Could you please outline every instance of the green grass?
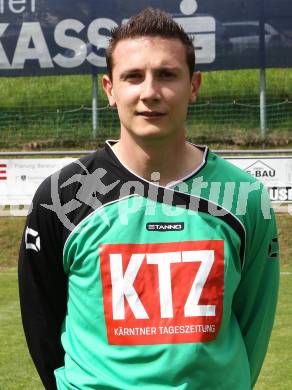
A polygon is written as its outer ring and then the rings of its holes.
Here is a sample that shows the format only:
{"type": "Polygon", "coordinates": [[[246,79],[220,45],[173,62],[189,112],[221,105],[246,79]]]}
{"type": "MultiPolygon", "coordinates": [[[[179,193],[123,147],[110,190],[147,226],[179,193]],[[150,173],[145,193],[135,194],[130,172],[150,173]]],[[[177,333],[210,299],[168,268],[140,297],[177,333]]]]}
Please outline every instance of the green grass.
{"type": "MultiPolygon", "coordinates": [[[[72,106],[91,106],[91,75],[76,75],[74,76],[54,76],[34,77],[0,78],[1,102],[1,109],[15,109],[15,107],[23,107],[29,110],[35,107],[52,107],[57,108],[63,105],[72,106]]],[[[259,86],[259,70],[241,70],[239,71],[228,71],[206,72],[203,75],[203,81],[200,93],[200,97],[215,100],[234,99],[253,99],[258,102],[259,86]]],[[[272,98],[275,97],[283,98],[292,97],[292,69],[267,69],[267,95],[272,98]]],[[[99,98],[100,106],[106,105],[107,101],[101,87],[101,76],[99,76],[99,98]]]]}
{"type": "Polygon", "coordinates": [[[37,374],[28,352],[23,333],[21,324],[18,298],[17,281],[17,274],[15,270],[0,271],[0,338],[1,342],[0,355],[0,389],[7,390],[41,390],[43,388],[37,374]]]}
{"type": "Polygon", "coordinates": [[[281,390],[288,390],[292,389],[292,329],[291,325],[292,319],[292,307],[291,303],[292,299],[292,266],[282,267],[281,280],[278,307],[273,331],[267,356],[258,381],[255,387],[255,390],[268,390],[272,389],[281,390]]]}
{"type": "MultiPolygon", "coordinates": [[[[0,355],[0,390],[39,390],[43,389],[27,350],[21,324],[18,299],[17,276],[16,268],[19,243],[21,237],[25,218],[2,217],[0,221],[0,335],[1,342],[0,355]]],[[[285,214],[277,214],[277,218],[279,234],[281,255],[281,280],[278,309],[268,353],[255,390],[288,390],[292,389],[292,309],[292,240],[291,236],[292,226],[292,216],[285,214]]]]}
{"type": "MultiPolygon", "coordinates": [[[[27,350],[22,329],[19,311],[16,271],[4,270],[0,271],[0,336],[1,340],[0,359],[0,389],[11,390],[36,390],[43,389],[27,350]]],[[[292,337],[292,330],[291,326],[292,316],[291,302],[292,298],[292,267],[285,267],[285,272],[290,272],[290,275],[281,275],[281,285],[277,315],[269,349],[261,374],[255,389],[258,390],[290,390],[292,387],[292,347],[291,343],[292,337]]]]}
{"type": "Polygon", "coordinates": [[[0,249],[1,247],[0,256],[0,268],[15,268],[17,265],[17,260],[22,232],[25,221],[25,217],[20,217],[16,218],[12,217],[0,217],[0,249]]]}
{"type": "Polygon", "coordinates": [[[22,107],[28,110],[33,108],[46,107],[48,108],[53,107],[57,108],[64,104],[68,106],[90,104],[91,100],[91,76],[85,75],[80,76],[54,76],[34,77],[0,78],[1,102],[1,109],[15,109],[15,107],[22,107]]]}
{"type": "MultiPolygon", "coordinates": [[[[43,147],[84,145],[91,138],[92,120],[91,106],[92,84],[91,75],[77,75],[73,76],[61,76],[0,78],[1,101],[0,106],[0,148],[15,147],[43,147]]],[[[259,124],[259,70],[241,70],[239,71],[228,71],[208,72],[204,73],[202,86],[197,104],[190,107],[188,125],[190,138],[196,137],[198,142],[225,142],[229,138],[234,144],[250,143],[257,144],[256,133],[260,137],[259,124]]],[[[268,129],[271,139],[266,139],[269,144],[285,145],[292,140],[292,69],[267,69],[267,105],[276,104],[267,108],[268,129]]],[[[117,113],[113,110],[101,109],[98,113],[99,120],[98,129],[98,138],[117,136],[119,128],[117,113]]],[[[98,106],[102,108],[107,106],[107,99],[101,88],[101,76],[99,76],[98,99],[98,106]]]]}
{"type": "MultiPolygon", "coordinates": [[[[23,231],[25,221],[25,217],[0,217],[0,269],[15,269],[17,266],[17,261],[20,243],[23,231]]],[[[276,215],[277,219],[280,246],[281,256],[281,263],[284,271],[288,267],[292,267],[292,238],[291,234],[292,228],[292,216],[285,213],[280,213],[276,215]]]]}

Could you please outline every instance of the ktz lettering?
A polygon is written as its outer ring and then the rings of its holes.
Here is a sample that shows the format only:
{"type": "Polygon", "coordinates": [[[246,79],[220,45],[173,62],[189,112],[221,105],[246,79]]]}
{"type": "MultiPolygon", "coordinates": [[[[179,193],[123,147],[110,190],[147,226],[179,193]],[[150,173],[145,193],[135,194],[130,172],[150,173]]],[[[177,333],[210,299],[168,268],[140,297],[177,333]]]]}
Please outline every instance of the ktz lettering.
{"type": "Polygon", "coordinates": [[[204,341],[213,340],[218,332],[221,323],[224,275],[224,263],[223,242],[219,240],[210,241],[192,241],[172,243],[138,244],[108,244],[100,246],[100,259],[103,293],[104,308],[107,330],[109,344],[151,344],[165,342],[170,343],[204,341]],[[186,330],[192,328],[192,333],[186,330]],[[185,331],[176,331],[181,328],[185,331]]]}
{"type": "Polygon", "coordinates": [[[112,283],[112,297],[113,319],[125,319],[125,298],[128,302],[136,319],[144,319],[149,317],[133,286],[137,274],[145,257],[147,264],[157,265],[159,288],[161,318],[173,318],[173,311],[171,273],[171,264],[185,262],[200,262],[201,265],[196,275],[184,307],[184,312],[186,317],[201,316],[215,316],[215,305],[199,305],[198,303],[202,292],[214,261],[214,251],[203,251],[195,251],[173,252],[160,253],[138,254],[133,254],[124,275],[122,269],[122,254],[110,254],[110,268],[112,283]]]}

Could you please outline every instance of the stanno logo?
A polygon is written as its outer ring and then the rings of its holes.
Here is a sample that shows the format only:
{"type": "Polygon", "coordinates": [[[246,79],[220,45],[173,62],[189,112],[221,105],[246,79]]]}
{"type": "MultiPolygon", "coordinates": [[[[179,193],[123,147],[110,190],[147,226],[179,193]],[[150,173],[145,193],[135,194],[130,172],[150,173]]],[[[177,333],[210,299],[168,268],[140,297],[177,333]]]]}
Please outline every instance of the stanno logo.
{"type": "Polygon", "coordinates": [[[162,243],[128,244],[104,244],[99,246],[100,256],[100,265],[105,319],[109,344],[120,345],[202,342],[214,340],[220,328],[223,306],[224,276],[224,244],[222,240],[204,240],[200,241],[185,241],[162,243]]]}
{"type": "Polygon", "coordinates": [[[147,223],[146,228],[149,231],[162,231],[160,232],[169,231],[179,231],[184,230],[184,223],[182,222],[173,223],[163,222],[154,222],[152,223],[147,223]]]}

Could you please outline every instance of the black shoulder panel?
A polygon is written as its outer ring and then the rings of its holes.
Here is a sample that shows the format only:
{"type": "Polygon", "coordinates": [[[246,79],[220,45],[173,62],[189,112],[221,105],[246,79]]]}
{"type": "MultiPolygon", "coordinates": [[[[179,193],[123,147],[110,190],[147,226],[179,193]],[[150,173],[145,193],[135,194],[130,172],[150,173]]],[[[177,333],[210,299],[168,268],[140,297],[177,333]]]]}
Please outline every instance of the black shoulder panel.
{"type": "Polygon", "coordinates": [[[63,227],[63,240],[65,241],[72,230],[86,217],[95,210],[105,204],[118,199],[124,196],[123,190],[127,184],[127,195],[133,194],[137,194],[162,203],[168,203],[173,206],[181,207],[208,214],[220,219],[229,225],[240,237],[242,244],[240,253],[242,262],[244,261],[245,243],[245,229],[239,220],[227,210],[218,205],[211,202],[209,200],[155,185],[135,175],[121,164],[108,145],[106,147],[90,155],[75,161],[50,177],[50,196],[51,206],[48,207],[55,212],[63,227]]]}

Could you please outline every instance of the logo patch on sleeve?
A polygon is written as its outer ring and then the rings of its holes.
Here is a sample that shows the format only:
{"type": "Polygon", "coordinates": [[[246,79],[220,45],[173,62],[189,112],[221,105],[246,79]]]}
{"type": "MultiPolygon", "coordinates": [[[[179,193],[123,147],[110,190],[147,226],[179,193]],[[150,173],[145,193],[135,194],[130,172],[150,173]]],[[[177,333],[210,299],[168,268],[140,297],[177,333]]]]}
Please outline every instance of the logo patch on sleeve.
{"type": "Polygon", "coordinates": [[[276,237],[272,239],[269,245],[268,254],[268,259],[273,259],[278,258],[279,249],[279,245],[278,238],[276,237]]]}
{"type": "Polygon", "coordinates": [[[202,241],[190,241],[171,243],[125,244],[106,244],[100,245],[100,261],[105,319],[109,344],[126,345],[201,342],[210,341],[216,338],[221,324],[222,314],[224,283],[224,244],[222,240],[206,240],[202,241]]]}
{"type": "Polygon", "coordinates": [[[35,250],[33,251],[39,252],[41,248],[40,239],[39,233],[35,230],[31,228],[27,227],[25,231],[25,248],[28,249],[35,250]]]}

